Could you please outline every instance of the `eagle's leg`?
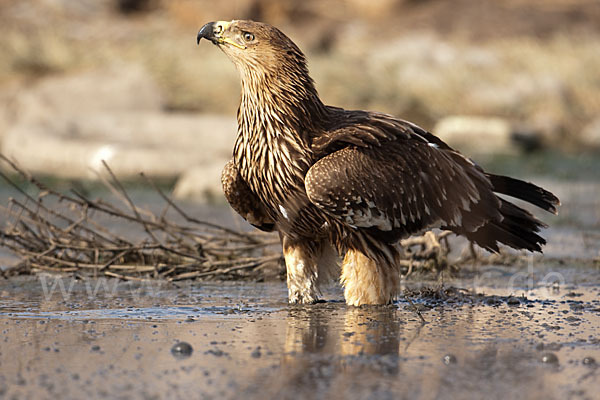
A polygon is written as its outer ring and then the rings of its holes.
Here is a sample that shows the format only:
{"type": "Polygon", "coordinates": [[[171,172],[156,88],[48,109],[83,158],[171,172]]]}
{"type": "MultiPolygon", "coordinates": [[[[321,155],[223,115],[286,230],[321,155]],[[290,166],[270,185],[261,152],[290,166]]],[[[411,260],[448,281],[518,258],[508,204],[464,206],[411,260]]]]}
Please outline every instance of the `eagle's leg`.
{"type": "Polygon", "coordinates": [[[379,305],[391,303],[399,291],[399,274],[396,268],[387,262],[379,262],[368,257],[360,251],[353,249],[349,249],[346,254],[342,263],[342,268],[341,283],[344,287],[344,294],[347,304],[355,306],[366,305],[379,305]]]}
{"type": "Polygon", "coordinates": [[[320,255],[320,243],[304,240],[294,240],[284,235],[282,243],[287,273],[287,280],[289,303],[296,304],[314,304],[318,299],[318,263],[320,255]]]}

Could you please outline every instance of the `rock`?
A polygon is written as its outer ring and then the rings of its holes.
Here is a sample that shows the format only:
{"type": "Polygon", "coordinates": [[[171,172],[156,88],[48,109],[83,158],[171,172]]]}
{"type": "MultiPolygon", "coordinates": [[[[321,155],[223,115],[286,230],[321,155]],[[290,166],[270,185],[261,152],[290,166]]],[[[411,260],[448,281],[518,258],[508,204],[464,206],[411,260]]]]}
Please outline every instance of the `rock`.
{"type": "Polygon", "coordinates": [[[222,191],[220,177],[223,168],[228,159],[224,159],[221,161],[206,165],[197,166],[190,169],[181,175],[177,182],[173,191],[173,197],[180,199],[205,200],[210,200],[222,196],[222,191]]]}
{"type": "Polygon", "coordinates": [[[101,112],[119,112],[147,110],[160,111],[163,107],[163,98],[155,82],[141,66],[126,64],[124,65],[114,65],[105,70],[90,71],[74,75],[49,77],[42,80],[34,86],[22,90],[14,100],[16,117],[19,122],[26,123],[38,122],[51,123],[57,120],[61,121],[69,117],[101,112]]]}
{"type": "Polygon", "coordinates": [[[68,121],[68,126],[64,126],[62,135],[72,139],[89,140],[100,140],[115,143],[135,144],[141,146],[185,149],[187,153],[201,152],[203,160],[221,159],[231,155],[238,124],[233,116],[226,116],[205,114],[201,115],[184,113],[142,112],[112,113],[100,113],[87,115],[83,118],[74,118],[68,121]]]}
{"type": "Polygon", "coordinates": [[[350,0],[346,2],[346,5],[352,12],[367,18],[373,18],[373,19],[385,17],[387,15],[393,10],[396,3],[395,0],[382,0],[375,2],[368,0],[350,0]]]}
{"type": "Polygon", "coordinates": [[[580,136],[580,141],[584,149],[600,151],[600,118],[596,118],[583,129],[580,136]]]}
{"type": "MultiPolygon", "coordinates": [[[[236,132],[236,123],[232,117],[212,116],[203,116],[146,112],[129,113],[106,113],[78,116],[48,125],[31,123],[13,126],[1,141],[4,154],[17,161],[21,167],[33,173],[40,173],[66,178],[78,178],[95,179],[98,172],[105,172],[101,162],[105,160],[118,177],[135,177],[141,172],[152,177],[170,178],[175,177],[195,166],[218,163],[222,166],[230,156],[236,132]]],[[[220,172],[213,178],[219,183],[220,172]]]]}
{"type": "MultiPolygon", "coordinates": [[[[141,172],[153,177],[172,178],[197,165],[224,164],[224,160],[230,157],[236,130],[235,117],[168,113],[164,111],[162,97],[155,83],[142,68],[134,65],[116,65],[105,70],[87,72],[72,76],[49,77],[26,89],[5,91],[0,97],[0,104],[10,105],[10,112],[4,112],[0,128],[5,127],[0,138],[1,151],[27,171],[65,178],[96,178],[98,172],[105,172],[101,161],[105,160],[118,177],[135,177],[141,172]]],[[[217,183],[220,175],[215,175],[217,183]]]]}
{"type": "Polygon", "coordinates": [[[5,85],[0,92],[0,141],[10,127],[15,123],[14,108],[14,100],[17,95],[19,91],[19,87],[15,83],[5,85]]]}
{"type": "Polygon", "coordinates": [[[514,140],[513,130],[510,123],[502,118],[490,117],[466,116],[450,116],[442,119],[438,122],[434,128],[433,133],[445,142],[452,147],[465,153],[488,154],[496,153],[509,154],[517,152],[519,148],[518,141],[514,140]]]}

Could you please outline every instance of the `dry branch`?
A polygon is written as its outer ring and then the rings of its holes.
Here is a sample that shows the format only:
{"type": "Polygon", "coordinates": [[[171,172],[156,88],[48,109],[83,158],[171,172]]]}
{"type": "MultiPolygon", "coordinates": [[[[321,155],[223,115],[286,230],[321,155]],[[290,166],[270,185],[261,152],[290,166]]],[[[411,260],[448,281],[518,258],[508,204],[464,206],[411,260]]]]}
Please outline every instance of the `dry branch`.
{"type": "MultiPolygon", "coordinates": [[[[108,276],[131,280],[156,278],[170,280],[195,279],[262,279],[268,266],[281,275],[284,269],[277,235],[258,232],[243,232],[191,217],[176,204],[151,180],[141,174],[166,204],[160,214],[155,214],[136,205],[108,165],[103,164],[111,179],[103,179],[103,183],[123,204],[116,204],[100,199],[94,200],[79,192],[62,193],[45,185],[1,154],[0,157],[29,188],[25,190],[5,173],[0,171],[0,176],[20,194],[20,199],[10,198],[7,206],[0,206],[6,224],[0,231],[0,244],[20,258],[14,267],[4,271],[3,275],[30,274],[42,271],[98,276],[108,276]],[[127,237],[119,232],[135,232],[127,237]],[[168,218],[169,209],[176,216],[168,218]]],[[[450,248],[447,238],[449,231],[435,235],[429,232],[422,236],[407,239],[400,243],[406,257],[400,262],[406,276],[416,270],[439,270],[449,266],[448,255],[450,248]]]]}
{"type": "Polygon", "coordinates": [[[256,232],[238,232],[222,226],[190,217],[156,186],[151,183],[167,205],[159,216],[136,205],[106,163],[105,167],[111,179],[103,183],[124,202],[122,206],[99,199],[94,200],[79,192],[62,193],[48,187],[5,157],[0,155],[18,177],[34,189],[35,195],[25,190],[5,173],[0,171],[0,176],[20,194],[20,199],[10,198],[7,206],[1,207],[5,222],[0,232],[0,244],[18,256],[20,260],[14,267],[5,271],[4,275],[27,274],[43,271],[100,275],[129,279],[159,278],[171,280],[203,277],[223,279],[259,278],[265,265],[281,265],[279,251],[274,246],[277,237],[256,232]],[[170,208],[184,221],[178,222],[165,216],[170,208]],[[119,231],[134,232],[128,237],[123,236],[119,231]],[[107,223],[106,217],[114,220],[119,224],[107,223]]]}

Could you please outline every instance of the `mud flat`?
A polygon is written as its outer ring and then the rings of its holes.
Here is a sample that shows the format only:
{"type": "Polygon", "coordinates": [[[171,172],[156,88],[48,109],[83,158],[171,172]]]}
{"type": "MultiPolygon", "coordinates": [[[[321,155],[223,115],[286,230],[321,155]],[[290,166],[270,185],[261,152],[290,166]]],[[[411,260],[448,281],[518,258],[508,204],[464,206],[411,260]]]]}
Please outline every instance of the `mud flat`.
{"type": "MultiPolygon", "coordinates": [[[[570,184],[553,180],[542,183],[564,200],[560,216],[551,221],[544,257],[528,257],[513,265],[463,266],[457,274],[443,273],[443,280],[414,274],[404,283],[404,296],[391,306],[355,308],[345,306],[340,288],[333,286],[324,292],[324,302],[311,306],[288,306],[284,282],[121,281],[48,275],[24,276],[0,280],[0,398],[11,398],[230,399],[361,399],[365,398],[468,399],[593,399],[600,391],[600,280],[597,275],[600,238],[598,219],[599,185],[594,181],[570,184]]],[[[193,215],[239,227],[226,205],[194,207],[193,215]]],[[[152,199],[144,192],[141,196],[152,205],[152,199]]]]}
{"type": "Polygon", "coordinates": [[[278,398],[354,399],[363,398],[525,398],[529,399],[594,398],[600,389],[600,287],[595,266],[547,263],[513,270],[492,266],[461,272],[460,276],[445,280],[443,288],[436,282],[407,282],[405,288],[413,302],[402,299],[390,306],[355,308],[344,305],[339,288],[326,290],[324,303],[303,307],[287,306],[284,283],[202,283],[120,282],[116,280],[76,280],[49,275],[0,281],[0,398],[245,398],[249,399],[278,398]],[[425,318],[423,324],[415,309],[425,318]]]}

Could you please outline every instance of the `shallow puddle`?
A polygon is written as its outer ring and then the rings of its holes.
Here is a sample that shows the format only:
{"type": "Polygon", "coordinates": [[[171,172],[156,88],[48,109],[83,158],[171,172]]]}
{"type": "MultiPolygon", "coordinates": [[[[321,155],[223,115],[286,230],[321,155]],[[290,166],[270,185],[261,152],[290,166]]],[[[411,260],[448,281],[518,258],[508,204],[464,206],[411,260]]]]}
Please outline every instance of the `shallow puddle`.
{"type": "Polygon", "coordinates": [[[121,282],[114,280],[75,281],[48,275],[0,282],[0,398],[244,398],[248,399],[279,398],[351,399],[366,398],[443,398],[532,399],[595,398],[600,390],[600,291],[594,267],[536,267],[533,275],[526,267],[519,269],[493,266],[468,272],[445,282],[442,288],[435,282],[405,284],[411,300],[401,299],[392,306],[355,308],[344,305],[339,287],[325,292],[326,302],[310,306],[287,306],[285,283],[197,283],[121,282]]]}

